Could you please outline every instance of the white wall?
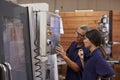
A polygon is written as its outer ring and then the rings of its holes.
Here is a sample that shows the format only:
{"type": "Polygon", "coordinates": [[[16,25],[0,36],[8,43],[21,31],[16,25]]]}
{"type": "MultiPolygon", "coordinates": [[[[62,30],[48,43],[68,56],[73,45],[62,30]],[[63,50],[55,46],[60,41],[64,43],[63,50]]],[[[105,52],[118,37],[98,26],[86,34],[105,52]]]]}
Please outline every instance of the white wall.
{"type": "Polygon", "coordinates": [[[61,11],[66,12],[73,11],[77,9],[88,9],[86,10],[91,9],[92,9],[96,11],[101,11],[108,10],[106,11],[111,10],[120,10],[119,4],[120,6],[120,0],[17,0],[18,3],[29,3],[40,2],[40,3],[44,2],[48,3],[50,7],[50,11],[54,11],[55,9],[59,9],[61,11]]]}

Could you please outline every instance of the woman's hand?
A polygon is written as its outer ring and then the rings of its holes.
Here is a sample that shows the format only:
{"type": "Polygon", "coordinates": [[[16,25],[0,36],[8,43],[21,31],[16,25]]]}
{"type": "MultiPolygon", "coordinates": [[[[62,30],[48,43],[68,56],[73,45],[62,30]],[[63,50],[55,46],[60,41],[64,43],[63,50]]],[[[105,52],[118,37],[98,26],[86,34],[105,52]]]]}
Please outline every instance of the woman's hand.
{"type": "Polygon", "coordinates": [[[84,67],[84,53],[82,49],[79,49],[78,54],[80,58],[82,65],[83,69],[84,67]]]}
{"type": "Polygon", "coordinates": [[[84,53],[82,49],[79,49],[78,54],[80,58],[80,59],[84,59],[84,53]]]}

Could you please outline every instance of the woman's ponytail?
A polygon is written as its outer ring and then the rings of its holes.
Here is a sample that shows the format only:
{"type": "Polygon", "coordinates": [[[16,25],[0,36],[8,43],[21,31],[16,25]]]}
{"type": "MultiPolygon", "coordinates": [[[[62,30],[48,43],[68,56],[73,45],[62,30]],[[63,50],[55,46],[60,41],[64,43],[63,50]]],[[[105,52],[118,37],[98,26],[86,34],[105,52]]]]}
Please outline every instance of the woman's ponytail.
{"type": "Polygon", "coordinates": [[[100,45],[99,47],[102,52],[104,58],[107,59],[107,57],[108,57],[106,52],[104,48],[103,49],[103,45],[100,45]]]}

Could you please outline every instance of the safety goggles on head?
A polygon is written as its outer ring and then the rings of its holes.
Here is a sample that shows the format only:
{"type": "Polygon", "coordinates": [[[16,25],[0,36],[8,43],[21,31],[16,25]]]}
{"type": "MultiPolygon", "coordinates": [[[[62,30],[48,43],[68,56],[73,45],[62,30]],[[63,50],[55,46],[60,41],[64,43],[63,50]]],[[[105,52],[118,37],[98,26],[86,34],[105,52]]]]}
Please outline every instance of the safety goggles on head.
{"type": "Polygon", "coordinates": [[[84,37],[86,35],[83,35],[80,33],[76,31],[75,32],[76,35],[77,33],[78,37],[84,37]]]}

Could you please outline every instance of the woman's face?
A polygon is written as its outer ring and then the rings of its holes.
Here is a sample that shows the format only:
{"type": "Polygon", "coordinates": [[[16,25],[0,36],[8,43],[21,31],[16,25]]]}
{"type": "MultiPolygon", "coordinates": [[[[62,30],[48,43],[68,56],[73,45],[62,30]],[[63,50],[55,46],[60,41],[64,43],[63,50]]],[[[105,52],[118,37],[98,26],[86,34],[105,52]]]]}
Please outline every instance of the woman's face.
{"type": "Polygon", "coordinates": [[[90,48],[92,44],[90,40],[86,37],[85,37],[83,41],[85,46],[85,47],[90,48]]]}

